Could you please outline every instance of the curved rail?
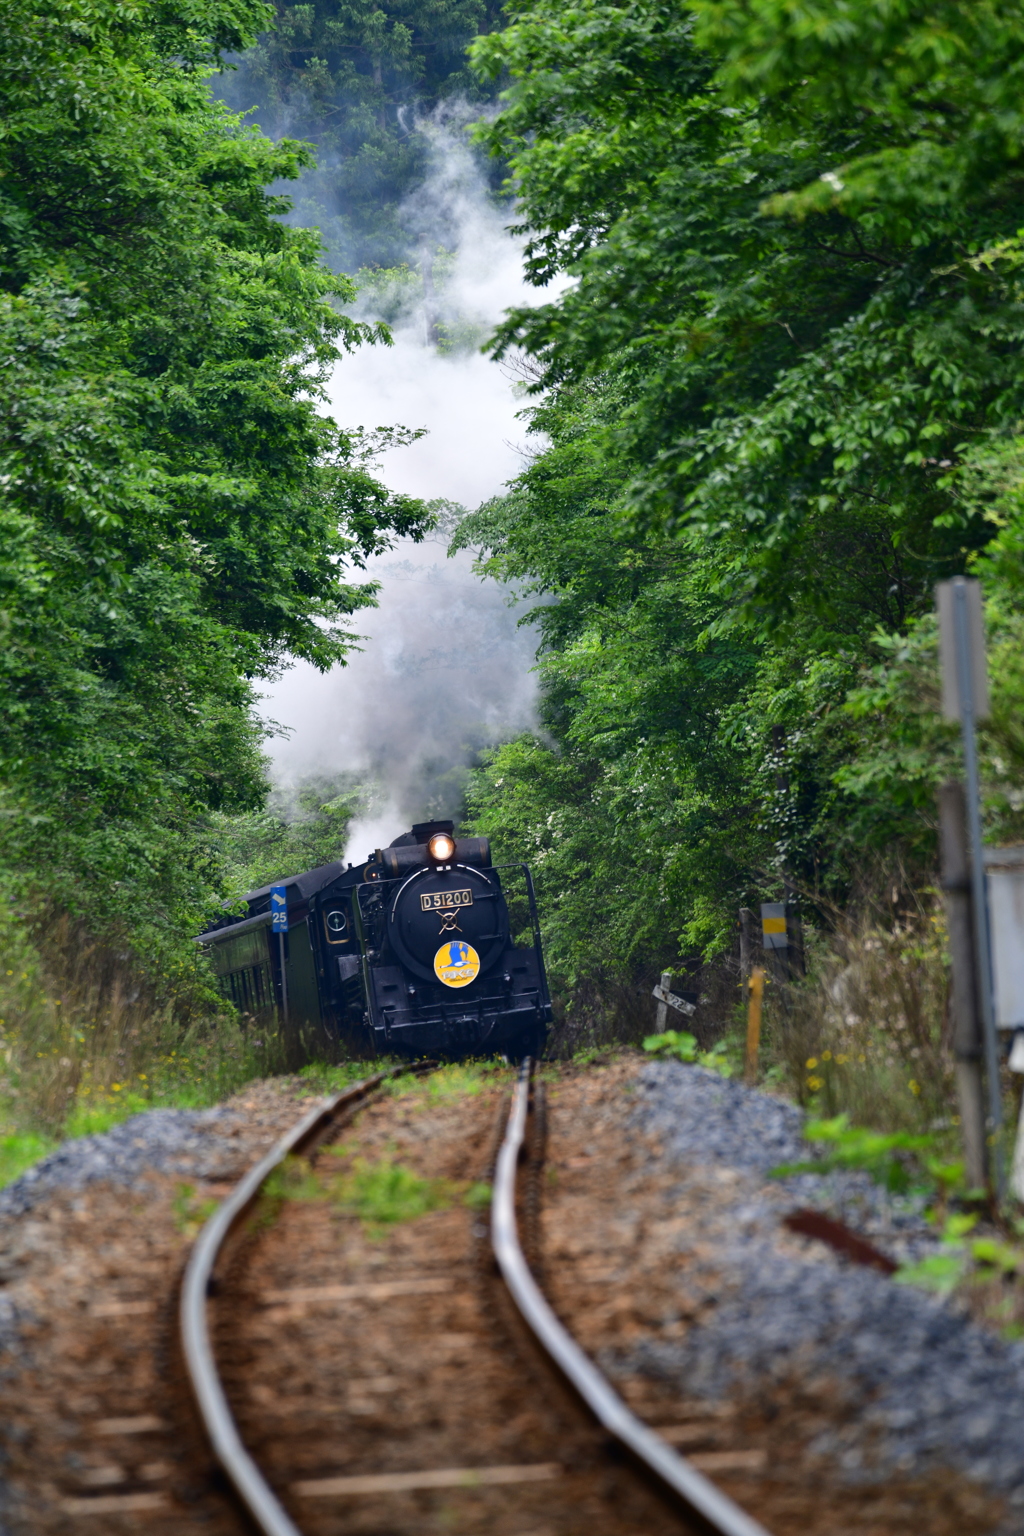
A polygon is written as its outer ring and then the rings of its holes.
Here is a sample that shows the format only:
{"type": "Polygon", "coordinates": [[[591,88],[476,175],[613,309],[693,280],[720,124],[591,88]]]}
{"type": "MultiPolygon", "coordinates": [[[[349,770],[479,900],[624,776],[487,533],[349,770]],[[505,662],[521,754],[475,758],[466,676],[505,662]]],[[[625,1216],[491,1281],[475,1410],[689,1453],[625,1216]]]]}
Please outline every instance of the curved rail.
{"type": "Polygon", "coordinates": [[[257,1196],[268,1175],[290,1154],[304,1146],[343,1111],[365,1099],[389,1077],[399,1072],[430,1070],[431,1064],[390,1069],[359,1082],[308,1113],[250,1170],[206,1222],[195,1243],[184,1274],[179,1311],[180,1332],[186,1367],[207,1436],[219,1462],[263,1536],[301,1536],[243,1445],[218,1374],[212,1348],[206,1308],[214,1268],[224,1239],[257,1196]]]}
{"type": "Polygon", "coordinates": [[[522,1065],[505,1136],[497,1161],[492,1204],[492,1245],[504,1281],[529,1329],[599,1422],[718,1536],[767,1536],[766,1530],[635,1416],[557,1318],[532,1276],[519,1243],[515,1210],[516,1172],[524,1137],[532,1063],[527,1059],[522,1065]]]}

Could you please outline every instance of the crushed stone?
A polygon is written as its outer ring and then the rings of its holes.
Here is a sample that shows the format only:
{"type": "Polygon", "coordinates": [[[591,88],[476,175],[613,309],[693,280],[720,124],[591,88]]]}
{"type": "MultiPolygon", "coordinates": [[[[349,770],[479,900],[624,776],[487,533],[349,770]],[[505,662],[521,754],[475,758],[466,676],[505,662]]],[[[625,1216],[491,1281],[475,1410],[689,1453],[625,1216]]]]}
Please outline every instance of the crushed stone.
{"type": "MultiPolygon", "coordinates": [[[[148,1265],[142,1283],[149,1291],[153,1264],[172,1281],[185,1239],[175,1228],[170,1201],[183,1184],[195,1190],[199,1207],[208,1196],[218,1197],[320,1097],[307,1081],[296,1077],[253,1082],[220,1107],[204,1110],[156,1109],[140,1113],[105,1132],[67,1141],[0,1192],[0,1398],[12,1394],[24,1412],[34,1392],[43,1398],[42,1422],[74,1416],[61,1398],[55,1406],[47,1395],[47,1379],[55,1375],[47,1363],[47,1340],[52,1340],[56,1310],[71,1325],[75,1341],[67,1356],[72,1375],[75,1355],[86,1347],[87,1331],[112,1327],[108,1322],[86,1320],[91,1297],[139,1284],[132,1270],[142,1253],[148,1265]],[[140,1198],[149,1217],[146,1223],[123,1222],[125,1211],[140,1198]],[[149,1229],[163,1231],[167,1243],[148,1254],[149,1229]]],[[[0,1415],[0,1536],[19,1536],[50,1527],[25,1518],[7,1472],[23,1450],[18,1437],[28,1433],[12,1413],[0,1415]]],[[[130,1380],[133,1369],[148,1368],[152,1349],[125,1363],[116,1380],[130,1380]]],[[[133,1340],[118,1322],[128,1346],[133,1340]]],[[[92,1409],[79,1415],[87,1425],[92,1409]]]]}
{"type": "Polygon", "coordinates": [[[224,1162],[224,1142],[209,1133],[232,1129],[237,1117],[221,1110],[196,1111],[157,1109],[141,1112],[104,1133],[88,1135],[65,1142],[0,1192],[0,1218],[24,1215],[59,1190],[78,1190],[98,1180],[125,1186],[133,1186],[151,1170],[214,1177],[214,1166],[224,1162]]]}
{"type": "Polygon", "coordinates": [[[145,1191],[153,1175],[170,1175],[207,1181],[239,1177],[250,1162],[293,1123],[298,1111],[317,1102],[317,1096],[302,1079],[280,1078],[251,1084],[223,1105],[203,1110],[157,1108],[136,1114],[105,1132],[67,1140],[0,1192],[0,1220],[23,1216],[60,1191],[80,1190],[97,1181],[145,1191]]]}
{"type": "Polygon", "coordinates": [[[646,1063],[637,1074],[632,1123],[654,1140],[666,1169],[680,1178],[680,1191],[710,1167],[740,1170],[743,1178],[721,1182],[715,1209],[717,1297],[681,1340],[641,1340],[633,1351],[615,1351],[608,1365],[679,1383],[691,1394],[712,1399],[760,1394],[796,1380],[827,1388],[845,1402],[845,1422],[822,1433],[812,1449],[842,1467],[851,1483],[949,1466],[1004,1496],[1013,1514],[1000,1530],[1024,1533],[1024,1464],[1019,1428],[1024,1413],[1024,1343],[1007,1341],[974,1322],[956,1298],[942,1298],[841,1259],[813,1240],[781,1239],[781,1218],[796,1206],[813,1205],[867,1235],[901,1264],[938,1250],[937,1233],[923,1220],[921,1200],[891,1195],[860,1172],[807,1173],[774,1180],[766,1176],[780,1164],[808,1160],[809,1146],[800,1138],[801,1110],[698,1067],[672,1062],[646,1063]]]}

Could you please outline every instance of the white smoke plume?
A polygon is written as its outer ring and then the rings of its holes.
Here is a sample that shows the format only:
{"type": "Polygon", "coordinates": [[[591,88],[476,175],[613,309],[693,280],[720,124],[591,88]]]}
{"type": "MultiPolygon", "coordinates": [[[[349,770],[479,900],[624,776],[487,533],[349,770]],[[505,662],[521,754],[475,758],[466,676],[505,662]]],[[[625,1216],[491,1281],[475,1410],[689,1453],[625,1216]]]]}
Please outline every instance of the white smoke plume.
{"type": "MultiPolygon", "coordinates": [[[[313,774],[354,773],[378,785],[373,811],[353,825],[347,857],[360,858],[418,820],[457,812],[466,769],[478,750],[535,724],[534,633],[520,627],[506,590],[473,574],[468,553],[448,561],[443,532],[419,547],[410,541],[374,562],[369,574],[383,583],[378,608],[356,615],[364,649],[325,677],[298,663],[267,690],[265,714],[291,731],[270,744],[274,780],[283,789],[313,774]]],[[[332,386],[331,412],[345,427],[397,425],[426,428],[426,437],[381,457],[380,478],[397,491],[474,507],[500,491],[524,464],[523,400],[507,371],[479,353],[479,340],[509,306],[537,300],[523,280],[520,248],[507,232],[508,208],[495,207],[451,109],[418,126],[429,134],[433,150],[431,173],[410,206],[408,224],[421,231],[421,246],[410,254],[410,295],[394,319],[394,347],[364,347],[339,363],[332,386]],[[475,337],[476,344],[445,353],[430,342],[440,334],[475,337]],[[424,289],[417,272],[422,260],[442,268],[441,279],[424,289]]],[[[365,314],[379,295],[362,298],[365,314]]]]}

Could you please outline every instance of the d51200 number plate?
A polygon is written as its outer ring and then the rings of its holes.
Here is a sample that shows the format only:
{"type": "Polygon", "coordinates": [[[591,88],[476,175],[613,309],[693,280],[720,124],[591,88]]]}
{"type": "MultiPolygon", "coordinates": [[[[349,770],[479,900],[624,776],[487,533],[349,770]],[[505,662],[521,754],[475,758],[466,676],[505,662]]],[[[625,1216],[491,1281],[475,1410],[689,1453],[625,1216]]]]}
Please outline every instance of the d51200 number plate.
{"type": "Polygon", "coordinates": [[[463,889],[438,891],[422,893],[420,897],[421,911],[447,910],[469,906],[473,904],[473,896],[472,889],[463,889]]]}

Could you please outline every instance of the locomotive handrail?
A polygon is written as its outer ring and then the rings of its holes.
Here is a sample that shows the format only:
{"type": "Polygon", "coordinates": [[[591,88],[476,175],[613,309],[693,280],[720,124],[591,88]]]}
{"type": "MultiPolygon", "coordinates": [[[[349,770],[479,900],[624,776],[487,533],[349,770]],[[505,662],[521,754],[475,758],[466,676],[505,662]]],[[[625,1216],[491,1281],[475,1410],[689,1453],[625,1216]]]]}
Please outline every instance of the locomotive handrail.
{"type": "Polygon", "coordinates": [[[515,1210],[516,1173],[524,1138],[532,1063],[527,1057],[522,1065],[495,1174],[492,1209],[492,1246],[502,1277],[527,1326],[599,1423],[718,1536],[769,1536],[763,1527],[670,1447],[665,1441],[633,1414],[554,1313],[532,1275],[519,1242],[515,1210]]]}

